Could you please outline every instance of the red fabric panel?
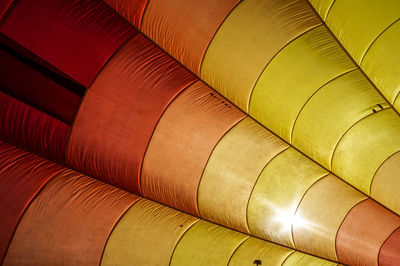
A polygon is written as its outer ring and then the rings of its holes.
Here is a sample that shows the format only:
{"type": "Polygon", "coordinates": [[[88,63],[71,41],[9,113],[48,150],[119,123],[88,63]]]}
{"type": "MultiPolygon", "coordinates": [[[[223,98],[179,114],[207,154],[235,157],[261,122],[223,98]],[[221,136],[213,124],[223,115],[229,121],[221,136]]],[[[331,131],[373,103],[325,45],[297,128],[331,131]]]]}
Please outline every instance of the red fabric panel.
{"type": "Polygon", "coordinates": [[[131,194],[78,173],[71,170],[67,170],[54,177],[44,188],[24,214],[12,240],[5,259],[5,265],[20,265],[100,265],[101,257],[109,235],[120,218],[131,205],[137,201],[139,197],[131,194]]]}
{"type": "Polygon", "coordinates": [[[1,230],[0,237],[0,265],[10,240],[17,225],[27,206],[48,180],[63,170],[61,166],[30,153],[24,151],[10,144],[0,141],[0,226],[1,230]]]}
{"type": "Polygon", "coordinates": [[[0,80],[0,89],[5,92],[43,111],[64,121],[69,124],[72,124],[80,105],[81,97],[72,92],[16,58],[12,56],[3,50],[0,50],[0,80]]]}
{"type": "Polygon", "coordinates": [[[0,137],[32,151],[61,162],[65,161],[65,148],[70,130],[70,126],[61,121],[54,118],[12,97],[0,92],[0,137]]]}
{"type": "Polygon", "coordinates": [[[175,97],[179,93],[195,80],[195,77],[142,35],[137,35],[123,46],[101,72],[86,94],[73,127],[67,150],[67,162],[74,168],[99,178],[107,182],[136,193],[141,193],[139,175],[145,151],[157,122],[168,105],[175,97]]]}
{"type": "Polygon", "coordinates": [[[140,29],[141,24],[144,13],[147,7],[148,0],[102,0],[105,2],[116,11],[125,18],[137,28],[140,29]]]}
{"type": "MultiPolygon", "coordinates": [[[[79,88],[87,88],[72,79],[67,75],[63,72],[53,66],[37,55],[28,50],[13,40],[9,38],[0,32],[0,42],[1,48],[6,50],[6,52],[12,51],[14,55],[18,55],[18,57],[30,62],[33,67],[34,68],[39,71],[41,70],[45,70],[48,72],[58,76],[65,83],[72,84],[79,88]]],[[[83,96],[83,92],[79,95],[83,96]]]]}
{"type": "Polygon", "coordinates": [[[130,37],[138,32],[101,1],[91,0],[18,0],[15,5],[0,27],[0,31],[5,35],[40,57],[72,78],[87,87],[92,81],[105,63],[118,47],[130,37]]]}
{"type": "Polygon", "coordinates": [[[14,0],[1,0],[0,3],[0,23],[7,11],[10,7],[14,0]]]}
{"type": "Polygon", "coordinates": [[[397,228],[385,242],[383,246],[381,248],[379,255],[379,265],[385,266],[398,265],[396,264],[400,262],[400,252],[399,254],[400,246],[400,228],[397,228]]]}

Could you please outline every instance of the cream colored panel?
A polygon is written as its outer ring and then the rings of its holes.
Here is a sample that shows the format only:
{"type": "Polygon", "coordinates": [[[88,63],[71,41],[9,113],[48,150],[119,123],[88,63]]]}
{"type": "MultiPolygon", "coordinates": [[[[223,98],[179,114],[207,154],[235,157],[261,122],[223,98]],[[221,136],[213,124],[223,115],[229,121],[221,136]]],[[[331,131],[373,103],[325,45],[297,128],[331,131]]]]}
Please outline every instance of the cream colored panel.
{"type": "Polygon", "coordinates": [[[400,214],[400,152],[398,152],[393,155],[381,165],[374,178],[372,183],[371,190],[371,197],[372,197],[398,214],[400,214]]]}
{"type": "Polygon", "coordinates": [[[287,259],[282,265],[283,266],[334,266],[339,264],[332,262],[324,260],[320,258],[315,257],[299,252],[294,252],[294,253],[290,255],[287,259]]]}
{"type": "Polygon", "coordinates": [[[292,234],[292,224],[296,221],[295,216],[295,212],[303,196],[309,187],[320,178],[328,174],[325,170],[320,167],[300,153],[292,148],[289,148],[273,159],[266,167],[262,173],[255,187],[250,199],[248,210],[248,222],[251,233],[257,236],[288,246],[293,247],[292,234]]]}
{"type": "MultiPolygon", "coordinates": [[[[362,120],[349,130],[339,143],[333,158],[333,162],[332,166],[333,172],[342,177],[348,182],[368,195],[370,194],[370,183],[375,173],[383,162],[393,154],[400,150],[400,118],[394,110],[390,108],[376,113],[362,120]]],[[[400,188],[396,188],[397,194],[400,188]]]]}
{"type": "Polygon", "coordinates": [[[293,231],[294,241],[298,249],[333,260],[337,260],[335,243],[337,231],[346,215],[354,205],[366,198],[366,196],[330,173],[329,175],[321,179],[310,188],[305,195],[296,213],[296,221],[293,226],[293,231]]]}
{"type": "Polygon", "coordinates": [[[125,213],[112,232],[106,245],[101,265],[168,265],[174,249],[180,238],[198,219],[164,206],[148,200],[142,199],[134,205],[125,213]]]}
{"type": "Polygon", "coordinates": [[[248,238],[248,236],[208,222],[201,220],[188,230],[181,239],[175,249],[170,265],[174,266],[189,265],[202,265],[224,266],[228,265],[229,259],[240,244],[248,238]]]}
{"type": "Polygon", "coordinates": [[[293,250],[265,241],[255,238],[251,237],[246,240],[235,252],[231,258],[228,266],[254,266],[256,260],[260,260],[261,265],[274,266],[281,266],[283,262],[290,254],[294,252],[293,250]]]}
{"type": "Polygon", "coordinates": [[[259,175],[266,164],[269,161],[280,152],[288,148],[287,144],[257,123],[252,118],[247,117],[236,125],[222,138],[213,151],[205,169],[200,184],[198,196],[198,200],[201,217],[215,222],[244,232],[248,232],[246,217],[247,206],[251,192],[259,175]]]}

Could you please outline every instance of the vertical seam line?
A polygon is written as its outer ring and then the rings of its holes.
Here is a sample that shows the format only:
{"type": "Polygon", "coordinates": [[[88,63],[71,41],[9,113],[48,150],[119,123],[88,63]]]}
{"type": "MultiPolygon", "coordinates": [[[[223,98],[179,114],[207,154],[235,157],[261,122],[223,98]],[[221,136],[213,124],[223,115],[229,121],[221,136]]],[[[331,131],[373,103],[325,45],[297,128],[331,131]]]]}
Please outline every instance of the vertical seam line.
{"type": "Polygon", "coordinates": [[[344,76],[349,73],[353,72],[353,71],[357,70],[357,68],[353,68],[333,78],[322,85],[307,99],[299,111],[294,121],[293,125],[291,129],[290,136],[290,143],[294,142],[293,141],[293,135],[295,126],[301,113],[307,104],[311,99],[316,94],[327,85],[332,82],[344,76]]]}
{"type": "Polygon", "coordinates": [[[246,209],[246,224],[250,234],[251,234],[251,229],[250,231],[248,212],[249,206],[252,195],[257,184],[261,175],[269,164],[276,158],[285,151],[291,148],[291,147],[289,144],[286,148],[280,151],[276,154],[268,161],[266,163],[258,175],[253,186],[248,199],[246,209]]]}
{"type": "Polygon", "coordinates": [[[369,197],[366,196],[366,198],[358,202],[349,209],[349,210],[344,217],[337,230],[335,236],[335,250],[336,256],[339,262],[340,260],[340,259],[338,255],[337,249],[337,240],[339,232],[344,222],[347,218],[351,211],[355,208],[360,204],[365,201],[369,200],[369,197]]]}
{"type": "Polygon", "coordinates": [[[211,44],[218,32],[227,19],[231,14],[231,13],[244,1],[240,0],[228,13],[221,23],[217,28],[210,41],[207,45],[206,49],[205,49],[199,65],[199,71],[198,69],[199,74],[198,76],[200,79],[202,72],[202,67],[204,60],[204,59],[211,44]]]}
{"type": "Polygon", "coordinates": [[[334,157],[338,147],[343,139],[351,129],[355,127],[357,124],[366,119],[382,111],[384,111],[390,109],[390,107],[388,107],[376,113],[373,112],[365,116],[356,122],[347,129],[339,139],[335,146],[335,147],[332,152],[331,156],[330,165],[330,171],[333,171],[333,165],[334,157]]]}
{"type": "Polygon", "coordinates": [[[380,169],[389,159],[393,157],[397,154],[400,153],[400,149],[399,151],[397,151],[392,154],[383,161],[376,170],[371,180],[370,185],[369,191],[371,196],[372,196],[372,185],[376,175],[380,169]]]}
{"type": "Polygon", "coordinates": [[[319,27],[323,26],[323,25],[322,21],[321,24],[316,25],[307,30],[300,34],[295,37],[288,42],[279,49],[271,58],[266,64],[258,76],[250,92],[248,102],[246,106],[247,107],[247,111],[245,112],[249,113],[250,111],[251,101],[253,93],[258,82],[261,77],[273,60],[287,47],[295,41],[304,35],[319,27]]]}
{"type": "Polygon", "coordinates": [[[200,177],[197,187],[196,196],[196,205],[199,216],[201,216],[201,214],[199,204],[199,194],[201,182],[202,181],[205,170],[206,169],[209,162],[214,151],[223,138],[231,131],[241,122],[249,116],[245,115],[244,117],[239,120],[226,131],[223,134],[216,143],[212,149],[208,157],[201,174],[200,177]]]}
{"type": "Polygon", "coordinates": [[[400,21],[400,18],[398,18],[389,25],[379,34],[375,37],[375,38],[367,48],[363,54],[360,60],[359,66],[360,64],[360,68],[367,54],[370,50],[370,49],[376,42],[389,28],[395,24],[396,24],[396,22],[400,21]]]}

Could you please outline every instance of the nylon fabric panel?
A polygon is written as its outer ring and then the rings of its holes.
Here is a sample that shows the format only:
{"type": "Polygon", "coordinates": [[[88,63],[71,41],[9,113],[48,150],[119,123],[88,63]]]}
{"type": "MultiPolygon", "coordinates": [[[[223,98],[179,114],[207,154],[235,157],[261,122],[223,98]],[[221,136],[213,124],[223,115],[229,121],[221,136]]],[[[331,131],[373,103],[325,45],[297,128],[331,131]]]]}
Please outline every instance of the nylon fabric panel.
{"type": "Polygon", "coordinates": [[[173,254],[170,265],[172,266],[177,265],[216,265],[214,266],[223,265],[228,265],[230,258],[240,244],[248,238],[248,236],[202,220],[200,220],[185,233],[178,243],[173,254]]]}
{"type": "Polygon", "coordinates": [[[50,115],[56,117],[69,124],[72,124],[80,105],[81,97],[70,91],[23,62],[12,56],[0,48],[0,61],[2,62],[0,65],[0,86],[1,90],[35,107],[44,111],[50,115]]]}
{"type": "Polygon", "coordinates": [[[309,5],[305,1],[273,0],[264,1],[250,0],[244,0],[230,14],[215,35],[205,55],[201,68],[201,78],[243,110],[247,112],[251,92],[264,67],[282,47],[301,34],[321,24],[320,20],[309,5]]]}
{"type": "Polygon", "coordinates": [[[306,254],[298,252],[294,252],[288,257],[282,265],[283,266],[334,266],[339,264],[332,262],[324,260],[320,258],[310,256],[306,254]]]}
{"type": "Polygon", "coordinates": [[[118,13],[127,20],[134,26],[139,29],[140,29],[141,25],[141,22],[143,18],[143,14],[148,11],[147,10],[146,6],[149,1],[150,0],[133,0],[135,1],[129,0],[102,0],[106,3],[118,13]]]}
{"type": "Polygon", "coordinates": [[[238,230],[244,232],[249,233],[246,217],[247,205],[253,188],[259,175],[262,171],[265,165],[276,155],[289,147],[288,145],[257,123],[250,117],[246,117],[232,128],[219,142],[212,153],[205,169],[200,183],[198,196],[199,208],[201,217],[238,230]]]}
{"type": "MultiPolygon", "coordinates": [[[[360,121],[351,128],[343,137],[340,141],[333,157],[332,169],[335,174],[346,177],[346,181],[359,189],[368,195],[370,194],[370,184],[375,173],[383,162],[393,154],[400,150],[400,120],[398,115],[390,108],[373,114],[360,121]]],[[[400,202],[396,202],[396,206],[386,206],[397,210],[400,202]]],[[[381,201],[377,197],[376,201],[381,201]]]]}
{"type": "Polygon", "coordinates": [[[287,248],[258,239],[250,237],[241,244],[230,259],[229,266],[251,266],[255,265],[254,261],[259,260],[261,261],[261,265],[277,266],[281,266],[284,261],[293,251],[287,248]]]}
{"type": "Polygon", "coordinates": [[[400,218],[389,211],[371,199],[364,200],[366,201],[361,202],[351,210],[339,229],[336,241],[337,254],[340,262],[350,265],[378,265],[378,253],[385,240],[390,236],[390,234],[400,226],[400,218]]]}
{"type": "Polygon", "coordinates": [[[373,178],[371,189],[371,197],[374,198],[379,199],[379,202],[384,205],[389,207],[390,209],[400,215],[400,195],[399,191],[400,185],[400,180],[399,176],[400,170],[400,152],[398,152],[388,158],[379,168],[373,178]]]}
{"type": "Polygon", "coordinates": [[[295,216],[297,208],[303,196],[311,185],[324,176],[328,174],[328,172],[315,164],[310,160],[291,147],[281,153],[269,162],[262,172],[255,186],[249,201],[248,210],[248,223],[251,233],[262,238],[290,247],[294,247],[292,236],[292,225],[296,220],[295,216]]]}
{"type": "Polygon", "coordinates": [[[391,23],[400,18],[400,2],[396,0],[387,0],[383,1],[377,0],[369,0],[367,3],[363,0],[337,0],[333,5],[326,20],[328,26],[336,36],[356,62],[360,63],[365,53],[376,37],[386,29],[391,23]]]}
{"type": "Polygon", "coordinates": [[[396,265],[400,260],[400,254],[398,251],[400,248],[400,228],[399,228],[395,230],[385,242],[381,248],[380,252],[379,253],[379,265],[385,266],[396,265]]]}
{"type": "Polygon", "coordinates": [[[64,169],[54,163],[24,151],[12,145],[6,143],[0,140],[0,226],[1,230],[0,239],[0,263],[2,262],[9,243],[17,226],[27,207],[44,185],[57,174],[64,169]]]}
{"type": "Polygon", "coordinates": [[[19,265],[23,264],[42,265],[99,265],[103,250],[108,237],[119,218],[138,198],[138,197],[73,171],[69,170],[56,176],[46,186],[27,210],[18,227],[5,259],[5,265],[19,265]]]}
{"type": "Polygon", "coordinates": [[[165,112],[159,122],[150,141],[144,160],[141,181],[142,191],[144,196],[191,214],[198,216],[197,193],[202,174],[212,151],[222,137],[228,130],[246,116],[225,100],[202,82],[197,81],[180,94],[171,104],[165,112]]]}
{"type": "Polygon", "coordinates": [[[218,1],[208,0],[204,1],[188,0],[176,0],[172,1],[156,0],[150,0],[143,19],[141,31],[190,70],[199,76],[201,62],[208,46],[217,30],[229,13],[240,1],[238,0],[222,0],[218,1]]]}
{"type": "Polygon", "coordinates": [[[101,1],[87,0],[72,1],[68,0],[43,0],[39,1],[29,0],[20,0],[15,3],[12,10],[0,26],[0,32],[18,43],[84,86],[88,87],[104,64],[120,45],[138,32],[118,16],[101,1]]]}
{"type": "Polygon", "coordinates": [[[394,103],[393,102],[393,106],[399,113],[400,111],[400,97],[396,97],[396,99],[394,103]]]}
{"type": "MultiPolygon", "coordinates": [[[[300,113],[293,129],[293,135],[292,144],[326,168],[331,170],[331,163],[333,154],[339,142],[344,134],[355,124],[362,119],[376,112],[389,107],[387,103],[374,87],[366,80],[360,71],[356,70],[346,74],[332,81],[321,88],[306,104],[300,113]]],[[[347,178],[346,174],[342,177],[347,178]]],[[[379,129],[384,130],[385,128],[379,129]]]]}
{"type": "Polygon", "coordinates": [[[101,265],[168,265],[175,247],[182,235],[194,224],[199,220],[194,217],[185,214],[145,199],[141,199],[126,212],[113,231],[107,243],[101,265]]]}
{"type": "Polygon", "coordinates": [[[73,167],[121,188],[137,193],[141,193],[139,177],[141,166],[146,148],[156,125],[163,112],[176,95],[194,81],[194,77],[143,36],[137,35],[123,46],[103,70],[89,89],[79,111],[72,131],[67,150],[67,161],[73,167]]]}
{"type": "Polygon", "coordinates": [[[65,162],[65,147],[70,130],[70,126],[48,115],[1,92],[0,93],[0,137],[32,151],[61,162],[65,162]]]}
{"type": "Polygon", "coordinates": [[[399,46],[400,40],[400,22],[398,21],[380,35],[372,45],[366,54],[361,64],[362,68],[372,81],[387,99],[399,112],[400,108],[399,101],[400,86],[400,82],[398,78],[400,75],[400,67],[398,63],[400,60],[400,50],[399,46]]]}
{"type": "Polygon", "coordinates": [[[302,109],[307,102],[324,84],[356,67],[328,31],[325,25],[321,25],[305,33],[290,43],[275,56],[264,70],[256,84],[252,94],[249,111],[251,116],[290,143],[293,128],[297,118],[302,109]]]}
{"type": "Polygon", "coordinates": [[[308,0],[308,2],[310,2],[316,11],[324,21],[325,21],[329,11],[332,6],[336,0],[308,0]]]}
{"type": "Polygon", "coordinates": [[[296,213],[296,219],[293,225],[293,232],[294,242],[297,249],[313,254],[317,254],[322,257],[337,261],[335,242],[337,232],[342,222],[351,208],[361,201],[366,199],[366,196],[342,181],[331,173],[314,184],[307,192],[304,196],[300,204],[296,213]]]}

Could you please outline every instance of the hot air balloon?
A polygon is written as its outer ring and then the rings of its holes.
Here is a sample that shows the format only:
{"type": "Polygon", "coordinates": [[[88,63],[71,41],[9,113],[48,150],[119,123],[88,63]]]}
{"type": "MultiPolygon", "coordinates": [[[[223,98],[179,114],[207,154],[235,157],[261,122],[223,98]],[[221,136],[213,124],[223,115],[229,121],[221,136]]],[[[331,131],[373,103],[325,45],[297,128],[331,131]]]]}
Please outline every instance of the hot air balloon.
{"type": "Polygon", "coordinates": [[[394,0],[377,1],[261,0],[170,0],[3,0],[0,4],[0,257],[3,265],[363,265],[398,265],[400,261],[400,152],[399,79],[399,34],[400,3],[394,0]]]}

